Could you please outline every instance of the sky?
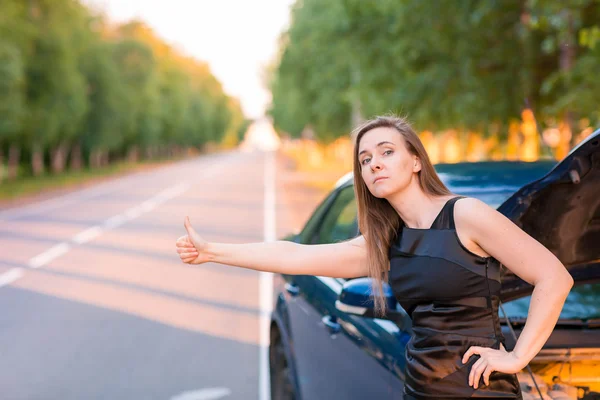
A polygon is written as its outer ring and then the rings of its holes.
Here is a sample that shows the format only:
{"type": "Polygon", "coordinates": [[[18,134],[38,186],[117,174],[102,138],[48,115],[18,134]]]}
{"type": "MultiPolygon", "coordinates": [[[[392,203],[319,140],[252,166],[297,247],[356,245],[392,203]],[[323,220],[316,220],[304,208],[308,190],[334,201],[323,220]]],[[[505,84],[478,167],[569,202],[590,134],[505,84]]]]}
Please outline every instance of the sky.
{"type": "Polygon", "coordinates": [[[264,85],[263,69],[277,53],[279,34],[289,26],[289,10],[295,0],[111,0],[83,0],[85,4],[104,11],[112,21],[121,22],[136,18],[143,20],[166,42],[185,54],[208,63],[212,72],[222,84],[226,93],[239,99],[245,115],[250,118],[260,118],[271,99],[270,93],[264,85]]]}

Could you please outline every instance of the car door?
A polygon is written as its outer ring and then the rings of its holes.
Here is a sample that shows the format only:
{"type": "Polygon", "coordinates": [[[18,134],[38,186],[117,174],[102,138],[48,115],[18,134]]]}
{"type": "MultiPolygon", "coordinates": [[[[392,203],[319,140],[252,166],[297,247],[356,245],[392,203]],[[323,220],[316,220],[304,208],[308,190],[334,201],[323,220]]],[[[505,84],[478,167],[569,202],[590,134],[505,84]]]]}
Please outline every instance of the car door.
{"type": "MultiPolygon", "coordinates": [[[[391,321],[358,317],[341,312],[334,307],[345,280],[320,276],[297,276],[291,281],[297,294],[288,305],[291,335],[300,393],[303,399],[361,399],[365,398],[390,399],[401,398],[404,356],[404,346],[409,335],[391,321]]],[[[353,189],[350,185],[337,191],[317,223],[313,222],[312,231],[303,233],[306,244],[321,244],[337,242],[357,236],[356,211],[353,189]]]]}

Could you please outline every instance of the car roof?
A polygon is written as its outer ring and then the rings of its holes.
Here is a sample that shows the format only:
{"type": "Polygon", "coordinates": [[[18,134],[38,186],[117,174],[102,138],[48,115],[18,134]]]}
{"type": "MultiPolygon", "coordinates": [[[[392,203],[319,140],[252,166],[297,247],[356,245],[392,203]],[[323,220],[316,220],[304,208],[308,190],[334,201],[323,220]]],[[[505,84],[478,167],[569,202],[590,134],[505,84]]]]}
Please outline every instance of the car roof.
{"type": "MultiPolygon", "coordinates": [[[[556,164],[556,160],[540,160],[535,162],[513,161],[495,161],[463,162],[448,164],[441,163],[434,166],[438,174],[442,180],[451,190],[480,192],[481,185],[494,184],[507,184],[506,190],[513,192],[533,180],[542,176],[550,170],[556,164]]],[[[335,190],[353,185],[353,171],[349,171],[337,180],[334,186],[333,190],[335,190]]]]}
{"type": "Polygon", "coordinates": [[[353,181],[353,171],[349,171],[336,181],[335,186],[334,184],[334,189],[337,189],[343,186],[351,184],[353,181]]]}

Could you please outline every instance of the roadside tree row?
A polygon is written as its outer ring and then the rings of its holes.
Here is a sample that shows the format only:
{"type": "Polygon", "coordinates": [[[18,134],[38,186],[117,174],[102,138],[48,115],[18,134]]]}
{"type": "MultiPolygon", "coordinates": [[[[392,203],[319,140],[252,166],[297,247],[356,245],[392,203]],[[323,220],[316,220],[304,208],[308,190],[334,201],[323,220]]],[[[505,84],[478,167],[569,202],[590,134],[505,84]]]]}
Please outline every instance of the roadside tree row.
{"type": "Polygon", "coordinates": [[[238,101],[226,95],[206,64],[178,53],[138,20],[117,26],[75,0],[3,0],[0,4],[0,165],[8,164],[8,178],[29,174],[38,175],[48,171],[59,173],[67,168],[78,169],[83,166],[98,167],[116,160],[150,158],[176,155],[191,147],[202,148],[206,143],[228,141],[236,144],[246,123],[238,101]]]}

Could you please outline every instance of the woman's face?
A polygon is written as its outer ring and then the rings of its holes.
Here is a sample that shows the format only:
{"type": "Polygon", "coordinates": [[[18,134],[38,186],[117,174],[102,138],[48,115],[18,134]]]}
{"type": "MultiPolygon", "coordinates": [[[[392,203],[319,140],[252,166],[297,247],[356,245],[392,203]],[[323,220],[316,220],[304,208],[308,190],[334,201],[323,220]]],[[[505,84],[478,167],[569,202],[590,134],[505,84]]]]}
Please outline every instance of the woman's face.
{"type": "Polygon", "coordinates": [[[394,128],[380,127],[371,130],[364,134],[360,141],[358,159],[361,169],[361,175],[370,192],[377,198],[386,198],[393,194],[403,190],[409,185],[415,173],[419,171],[421,167],[418,158],[407,150],[405,142],[401,134],[394,128]]]}

